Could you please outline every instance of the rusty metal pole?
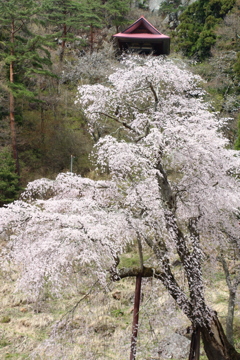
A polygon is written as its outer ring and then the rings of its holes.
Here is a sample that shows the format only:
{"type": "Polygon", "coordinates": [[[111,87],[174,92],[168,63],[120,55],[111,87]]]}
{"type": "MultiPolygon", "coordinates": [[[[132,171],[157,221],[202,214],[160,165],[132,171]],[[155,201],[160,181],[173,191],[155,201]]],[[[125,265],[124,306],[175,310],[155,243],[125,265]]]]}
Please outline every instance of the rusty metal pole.
{"type": "Polygon", "coordinates": [[[134,306],[133,317],[132,334],[131,343],[130,360],[135,360],[136,356],[136,350],[137,338],[138,330],[139,310],[140,306],[141,288],[142,276],[137,274],[136,279],[135,291],[134,306]]]}

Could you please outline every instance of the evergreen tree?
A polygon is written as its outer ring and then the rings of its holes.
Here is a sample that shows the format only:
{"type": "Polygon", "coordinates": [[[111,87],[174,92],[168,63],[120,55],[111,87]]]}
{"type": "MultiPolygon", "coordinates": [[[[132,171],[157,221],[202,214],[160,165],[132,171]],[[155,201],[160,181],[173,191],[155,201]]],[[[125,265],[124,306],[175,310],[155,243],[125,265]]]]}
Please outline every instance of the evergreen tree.
{"type": "Polygon", "coordinates": [[[182,51],[186,56],[194,56],[201,60],[210,56],[210,52],[212,45],[214,45],[216,40],[216,36],[214,32],[215,27],[219,22],[235,4],[235,0],[197,0],[186,9],[180,17],[180,24],[177,28],[177,37],[178,49],[182,51]]]}
{"type": "Polygon", "coordinates": [[[117,33],[119,31],[119,27],[123,25],[126,25],[128,21],[126,18],[126,16],[130,10],[130,1],[128,0],[108,0],[104,2],[105,18],[105,22],[107,26],[111,25],[116,26],[117,33]]]}
{"type": "Polygon", "coordinates": [[[94,37],[94,33],[95,29],[104,27],[103,26],[103,4],[101,0],[83,0],[81,1],[84,7],[84,11],[83,11],[81,20],[82,28],[86,30],[86,29],[90,29],[90,50],[92,54],[93,49],[94,37]]]}
{"type": "Polygon", "coordinates": [[[45,17],[48,23],[55,25],[59,31],[53,35],[59,38],[62,40],[61,46],[60,61],[62,61],[64,57],[64,53],[66,44],[66,41],[72,41],[74,38],[74,30],[82,29],[88,26],[90,27],[92,32],[92,27],[101,27],[101,21],[99,15],[99,11],[101,4],[98,0],[96,1],[94,0],[90,2],[85,1],[69,0],[45,0],[43,4],[43,8],[45,13],[45,17]]]}
{"type": "Polygon", "coordinates": [[[30,26],[38,10],[33,0],[21,0],[21,2],[14,0],[0,0],[0,28],[1,34],[0,51],[0,59],[4,64],[6,82],[2,86],[3,90],[8,91],[9,95],[9,112],[13,155],[16,165],[16,172],[20,174],[19,166],[16,135],[15,112],[16,108],[15,101],[17,97],[33,98],[34,94],[30,89],[30,78],[37,74],[51,74],[45,69],[45,65],[49,66],[51,64],[50,59],[50,55],[44,46],[45,39],[40,36],[34,36],[30,30],[30,26]]]}
{"type": "Polygon", "coordinates": [[[4,148],[0,153],[0,206],[2,206],[15,200],[18,196],[20,189],[21,191],[19,184],[19,178],[15,171],[15,165],[14,160],[8,148],[4,148]]]}

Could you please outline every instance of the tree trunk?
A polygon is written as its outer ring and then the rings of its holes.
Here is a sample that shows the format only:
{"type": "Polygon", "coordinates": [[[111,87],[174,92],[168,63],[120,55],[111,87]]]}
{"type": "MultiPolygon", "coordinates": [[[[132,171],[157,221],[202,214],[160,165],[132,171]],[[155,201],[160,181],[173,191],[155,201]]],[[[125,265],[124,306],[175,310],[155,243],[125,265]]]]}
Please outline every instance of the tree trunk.
{"type": "Polygon", "coordinates": [[[60,54],[59,58],[61,63],[63,61],[65,50],[66,43],[67,27],[65,23],[63,26],[63,28],[62,41],[60,54]]]}
{"type": "Polygon", "coordinates": [[[191,340],[190,350],[189,359],[187,360],[199,360],[200,358],[200,328],[198,327],[195,329],[194,329],[191,340]]]}
{"type": "Polygon", "coordinates": [[[231,279],[231,277],[227,263],[223,255],[222,254],[219,258],[219,259],[223,267],[229,292],[228,307],[228,311],[226,319],[226,335],[229,342],[234,346],[233,328],[234,312],[235,308],[236,294],[238,286],[240,282],[240,274],[235,275],[234,279],[231,279]]]}
{"type": "Polygon", "coordinates": [[[20,174],[19,162],[17,149],[16,132],[15,125],[14,106],[14,97],[12,93],[10,93],[9,98],[9,108],[10,115],[9,113],[10,120],[11,138],[12,147],[13,157],[15,161],[15,164],[16,172],[19,176],[20,174]]]}
{"type": "Polygon", "coordinates": [[[93,26],[91,23],[90,28],[90,52],[92,55],[93,51],[93,45],[94,37],[93,30],[93,26]]]}
{"type": "MultiPolygon", "coordinates": [[[[217,315],[208,307],[204,298],[204,292],[201,267],[202,259],[200,240],[198,230],[198,217],[193,218],[189,218],[188,225],[188,236],[191,241],[191,251],[187,242],[187,237],[178,225],[176,214],[176,203],[175,195],[168,180],[167,174],[163,168],[160,160],[156,167],[158,171],[157,175],[157,179],[159,187],[159,191],[166,207],[165,212],[166,227],[174,240],[176,248],[187,278],[189,291],[189,301],[186,301],[186,305],[182,303],[183,296],[179,297],[181,293],[175,280],[169,265],[164,267],[165,274],[161,275],[161,279],[164,285],[194,326],[194,328],[200,328],[206,354],[209,360],[240,360],[240,355],[229,342],[218,319],[217,315]]],[[[161,259],[160,252],[156,250],[151,246],[160,264],[164,265],[161,259]]]]}
{"type": "Polygon", "coordinates": [[[229,289],[228,309],[228,311],[226,319],[226,335],[228,340],[232,345],[234,344],[233,331],[234,309],[235,310],[236,291],[229,289]]]}
{"type": "Polygon", "coordinates": [[[44,144],[45,140],[45,124],[44,113],[44,109],[42,104],[40,104],[40,108],[41,120],[41,141],[42,145],[44,144]]]}
{"type": "MultiPolygon", "coordinates": [[[[9,115],[10,121],[11,139],[12,147],[13,157],[15,161],[16,172],[19,176],[20,175],[20,171],[18,155],[17,148],[16,132],[15,119],[15,107],[14,96],[10,89],[9,100],[9,115]]],[[[14,21],[12,21],[11,28],[11,46],[12,44],[11,52],[12,57],[14,54],[14,44],[15,38],[14,40],[15,30],[14,21]]],[[[14,82],[14,62],[12,61],[10,62],[9,71],[9,79],[11,84],[15,83],[14,82]]]]}
{"type": "MultiPolygon", "coordinates": [[[[120,280],[121,278],[137,276],[141,274],[142,277],[154,277],[162,281],[170,294],[194,326],[200,329],[205,350],[208,360],[240,360],[240,355],[230,343],[227,338],[219,321],[216,313],[213,312],[205,303],[201,303],[202,308],[202,314],[198,312],[196,313],[189,300],[177,283],[169,267],[165,269],[167,272],[152,268],[143,266],[143,268],[120,268],[114,277],[114,280],[120,280]],[[205,324],[205,326],[201,324],[201,318],[205,324]]],[[[192,353],[196,360],[199,352],[196,345],[192,353]]],[[[199,312],[201,309],[197,306],[199,312]]]]}
{"type": "Polygon", "coordinates": [[[240,355],[229,342],[218,319],[217,314],[215,314],[212,318],[210,326],[210,329],[205,327],[201,329],[202,338],[205,350],[208,360],[240,360],[240,355]]]}

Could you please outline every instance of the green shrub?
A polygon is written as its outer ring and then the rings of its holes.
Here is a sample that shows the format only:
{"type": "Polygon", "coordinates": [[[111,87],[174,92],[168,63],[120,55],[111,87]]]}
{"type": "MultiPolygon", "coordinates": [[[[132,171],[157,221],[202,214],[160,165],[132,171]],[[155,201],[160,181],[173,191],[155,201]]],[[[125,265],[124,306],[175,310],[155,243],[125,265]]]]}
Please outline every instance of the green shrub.
{"type": "Polygon", "coordinates": [[[237,54],[237,59],[235,63],[233,68],[234,74],[239,82],[240,80],[240,53],[237,54]]]}
{"type": "Polygon", "coordinates": [[[165,1],[161,3],[159,11],[159,14],[166,14],[178,12],[180,10],[185,10],[183,9],[187,8],[182,5],[180,0],[174,0],[170,2],[169,1],[165,1]]]}
{"type": "Polygon", "coordinates": [[[240,150],[240,117],[239,115],[238,126],[238,133],[237,138],[235,144],[235,148],[236,150],[240,150]]]}
{"type": "Polygon", "coordinates": [[[0,206],[2,206],[11,202],[17,199],[20,191],[21,189],[19,182],[19,177],[15,170],[15,163],[11,154],[11,153],[8,148],[4,148],[4,149],[0,151],[0,206]]]}
{"type": "Polygon", "coordinates": [[[9,323],[11,320],[12,319],[8,316],[3,316],[0,320],[1,323],[9,323]]]}

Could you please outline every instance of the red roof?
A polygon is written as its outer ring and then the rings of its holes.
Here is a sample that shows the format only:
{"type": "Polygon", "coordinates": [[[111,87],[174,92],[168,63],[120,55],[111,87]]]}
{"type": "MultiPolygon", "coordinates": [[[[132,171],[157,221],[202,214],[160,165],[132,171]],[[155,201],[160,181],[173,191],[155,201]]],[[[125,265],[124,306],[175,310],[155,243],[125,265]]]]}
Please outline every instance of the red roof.
{"type": "Polygon", "coordinates": [[[143,17],[145,16],[141,16],[141,17],[126,29],[124,31],[114,35],[114,37],[119,38],[125,39],[129,38],[134,39],[132,38],[139,39],[169,39],[169,37],[161,33],[148,21],[143,17]]]}
{"type": "Polygon", "coordinates": [[[169,39],[169,36],[167,36],[163,34],[158,35],[152,34],[143,33],[133,34],[117,33],[119,34],[112,35],[117,38],[121,38],[128,39],[126,38],[147,39],[169,39]]]}

